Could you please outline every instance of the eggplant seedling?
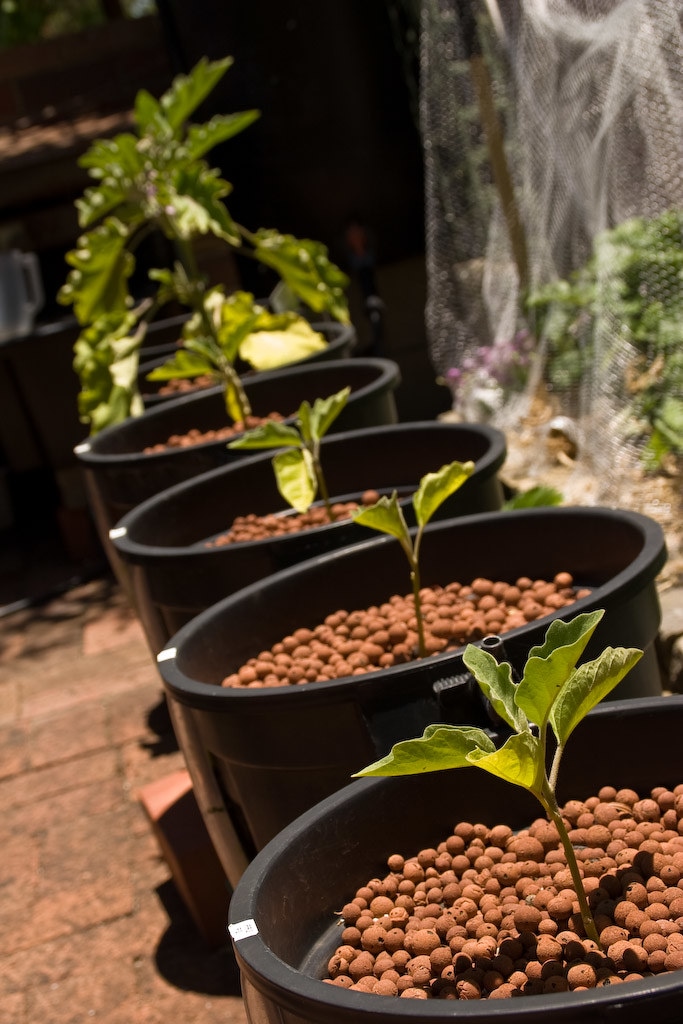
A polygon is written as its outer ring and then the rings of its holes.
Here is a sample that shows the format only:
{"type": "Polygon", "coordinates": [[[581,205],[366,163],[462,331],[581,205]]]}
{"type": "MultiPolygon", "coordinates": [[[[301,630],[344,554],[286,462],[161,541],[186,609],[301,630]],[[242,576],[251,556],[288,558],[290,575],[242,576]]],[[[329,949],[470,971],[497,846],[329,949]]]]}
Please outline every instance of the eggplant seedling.
{"type": "MultiPolygon", "coordinates": [[[[235,363],[239,357],[257,370],[266,370],[304,358],[325,348],[326,342],[305,318],[291,310],[275,313],[258,304],[251,293],[238,291],[226,297],[222,286],[217,286],[205,292],[198,309],[183,327],[183,345],[170,359],[147,374],[147,381],[164,381],[208,376],[223,387],[226,410],[234,422],[243,422],[251,413],[250,405],[235,363]]],[[[185,294],[189,294],[190,284],[187,280],[185,294]]],[[[177,267],[176,275],[182,272],[177,267]]]]}
{"type": "Polygon", "coordinates": [[[347,403],[350,391],[348,387],[325,399],[316,399],[312,406],[308,401],[303,401],[296,415],[295,423],[290,425],[271,421],[244,433],[241,437],[229,444],[228,448],[251,449],[286,449],[274,455],[272,462],[278,489],[283,498],[299,513],[305,513],[319,494],[324,502],[328,517],[332,521],[331,502],[320,459],[320,442],[347,403]]]}
{"type": "Polygon", "coordinates": [[[421,480],[418,488],[412,498],[413,507],[418,528],[413,540],[395,491],[390,497],[382,496],[377,503],[354,513],[353,519],[357,523],[391,535],[397,538],[408,559],[415,604],[418,638],[418,652],[420,657],[426,657],[427,653],[425,644],[423,615],[421,607],[419,557],[424,528],[443,502],[461,486],[474,473],[475,465],[470,461],[463,463],[454,461],[434,473],[426,474],[421,480]]]}
{"type": "Polygon", "coordinates": [[[606,648],[596,659],[575,667],[605,611],[599,610],[578,615],[569,622],[553,620],[541,645],[531,649],[520,683],[513,682],[511,664],[498,662],[489,652],[469,644],[462,658],[491,705],[513,732],[499,749],[485,731],[468,726],[429,725],[422,737],[397,743],[388,755],[358,772],[355,776],[397,776],[463,767],[478,767],[535,795],[557,830],[575,887],[585,934],[600,946],[599,936],[585,894],[575,854],[555,795],[559,768],[568,738],[587,713],[612,691],[642,656],[642,651],[629,648],[606,648]],[[547,765],[549,730],[554,734],[555,746],[549,771],[547,765]]]}

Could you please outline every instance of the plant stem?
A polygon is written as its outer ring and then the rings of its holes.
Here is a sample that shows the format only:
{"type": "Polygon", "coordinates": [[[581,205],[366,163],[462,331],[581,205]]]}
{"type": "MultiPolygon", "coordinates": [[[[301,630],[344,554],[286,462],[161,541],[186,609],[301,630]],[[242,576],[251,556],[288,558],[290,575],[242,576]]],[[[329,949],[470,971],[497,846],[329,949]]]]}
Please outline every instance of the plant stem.
{"type": "Polygon", "coordinates": [[[579,904],[579,908],[586,936],[595,942],[599,948],[602,948],[595,923],[589,907],[579,870],[575,852],[560,813],[554,793],[548,788],[545,792],[542,802],[549,816],[557,828],[571,875],[579,904]]]}
{"type": "Polygon", "coordinates": [[[420,591],[421,587],[420,580],[419,566],[416,558],[411,560],[411,570],[410,575],[413,591],[416,617],[418,637],[418,647],[419,655],[422,659],[427,656],[424,633],[424,625],[421,604],[420,591]]]}
{"type": "MultiPolygon", "coordinates": [[[[225,380],[225,387],[226,409],[229,413],[228,388],[232,388],[234,398],[239,409],[239,418],[242,423],[246,424],[247,417],[251,415],[251,407],[240,378],[233,365],[226,360],[221,360],[221,372],[225,380]]],[[[204,289],[194,288],[190,291],[193,301],[193,309],[200,317],[205,330],[215,345],[217,353],[222,351],[217,335],[216,328],[207,312],[204,300],[205,294],[204,289]]],[[[201,279],[192,246],[186,239],[175,237],[175,244],[179,260],[185,271],[188,280],[200,281],[201,279]]]]}
{"type": "Polygon", "coordinates": [[[332,508],[330,499],[319,456],[319,452],[316,445],[316,450],[312,451],[313,464],[318,490],[324,502],[329,521],[332,522],[332,508]]]}

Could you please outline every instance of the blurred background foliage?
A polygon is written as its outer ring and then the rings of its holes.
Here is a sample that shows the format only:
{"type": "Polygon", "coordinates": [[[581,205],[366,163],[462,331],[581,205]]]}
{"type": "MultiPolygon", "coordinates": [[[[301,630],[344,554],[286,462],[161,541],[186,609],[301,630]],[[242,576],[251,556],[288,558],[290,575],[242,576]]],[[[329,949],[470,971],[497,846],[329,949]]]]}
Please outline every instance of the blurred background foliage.
{"type": "Polygon", "coordinates": [[[155,0],[0,0],[0,49],[6,49],[18,45],[31,43],[65,34],[74,33],[103,23],[114,18],[139,17],[156,13],[155,0]]]}

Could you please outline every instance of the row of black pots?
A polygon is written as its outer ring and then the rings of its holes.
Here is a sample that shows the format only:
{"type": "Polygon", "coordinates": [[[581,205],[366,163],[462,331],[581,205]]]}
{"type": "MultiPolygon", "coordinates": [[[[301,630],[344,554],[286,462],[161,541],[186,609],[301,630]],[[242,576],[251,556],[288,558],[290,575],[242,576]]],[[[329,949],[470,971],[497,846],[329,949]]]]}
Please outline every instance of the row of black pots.
{"type": "MultiPolygon", "coordinates": [[[[130,588],[123,565],[109,539],[109,533],[125,513],[152,496],[180,482],[217,467],[247,457],[251,453],[227,448],[226,440],[213,440],[186,447],[167,448],[160,452],[144,453],[146,447],[165,443],[172,434],[183,434],[193,429],[204,432],[219,429],[227,423],[222,388],[210,389],[175,399],[102,431],[76,448],[98,533],[113,569],[128,592],[130,588]]],[[[391,360],[356,358],[319,362],[304,366],[293,366],[253,376],[244,382],[246,392],[256,415],[266,415],[275,410],[288,414],[295,412],[303,401],[313,402],[350,386],[351,392],[347,404],[333,426],[331,433],[398,421],[394,392],[400,381],[398,365],[391,360]]]]}
{"type": "MultiPolygon", "coordinates": [[[[206,541],[226,531],[238,515],[284,513],[286,505],[278,491],[272,467],[272,453],[263,453],[196,477],[156,495],[124,516],[110,535],[115,548],[127,567],[135,604],[153,654],[157,654],[179,628],[202,611],[232,593],[299,562],[367,539],[372,532],[349,521],[259,541],[208,547],[206,541]]],[[[455,460],[476,462],[474,474],[438,510],[441,519],[500,509],[504,495],[498,474],[506,455],[505,435],[487,425],[421,422],[379,426],[328,436],[321,443],[321,460],[330,494],[342,500],[357,499],[364,490],[373,488],[385,493],[413,494],[423,475],[455,460]]],[[[413,508],[408,497],[401,500],[409,522],[413,508]]]]}
{"type": "MultiPolygon", "coordinates": [[[[364,675],[300,686],[257,689],[223,688],[220,681],[244,662],[301,626],[312,627],[338,608],[364,608],[410,590],[406,559],[394,537],[380,537],[306,561],[262,580],[213,605],[180,629],[157,658],[178,731],[185,737],[184,753],[201,807],[207,792],[212,796],[206,821],[229,878],[236,856],[213,833],[223,815],[231,820],[247,859],[301,813],[345,784],[354,771],[387,752],[395,741],[420,734],[429,723],[445,722],[486,726],[489,718],[477,687],[462,672],[462,649],[364,675]]],[[[428,525],[422,544],[422,585],[468,581],[481,576],[513,582],[520,576],[549,579],[562,570],[572,573],[577,584],[592,591],[556,616],[602,608],[606,612],[584,656],[590,659],[606,646],[640,647],[645,656],[614,693],[617,698],[661,694],[654,647],[661,615],[654,581],[666,558],[662,531],[655,522],[636,513],[598,508],[552,508],[480,514],[428,525]]],[[[523,664],[532,645],[541,642],[552,615],[505,634],[506,655],[517,669],[523,664]]]]}
{"type": "MultiPolygon", "coordinates": [[[[338,911],[362,884],[386,873],[386,857],[398,851],[408,857],[445,839],[458,821],[505,823],[520,829],[539,816],[540,808],[530,795],[474,768],[400,778],[358,780],[322,802],[284,829],[252,862],[232,895],[229,913],[231,935],[241,975],[243,997],[250,1024],[355,1024],[359,1021],[386,1024],[401,1021],[434,1024],[456,1019],[478,1024],[543,1024],[550,1020],[563,1024],[679,1024],[683,1002],[683,973],[678,971],[607,987],[517,999],[464,1001],[396,999],[348,991],[322,982],[329,956],[339,944],[338,911]]],[[[674,787],[681,782],[679,747],[683,726],[683,696],[603,702],[575,730],[564,757],[557,791],[560,800],[588,798],[605,785],[632,789],[646,797],[654,786],[674,787]]]]}
{"type": "MultiPolygon", "coordinates": [[[[111,557],[132,566],[137,604],[162,674],[173,721],[210,834],[232,886],[231,931],[242,974],[245,1003],[250,1022],[343,1022],[353,1018],[437,1020],[453,1015],[449,1004],[425,1004],[343,992],[319,981],[337,932],[333,913],[395,851],[429,846],[462,819],[523,824],[538,813],[528,799],[475,769],[420,778],[347,782],[353,772],[435,721],[491,727],[489,710],[462,665],[462,650],[359,677],[273,690],[233,690],[218,686],[224,676],[298,626],[314,624],[339,607],[366,607],[409,589],[406,563],[395,539],[363,539],[363,530],[350,524],[318,530],[312,535],[208,551],[202,543],[242,512],[270,513],[279,507],[268,454],[253,458],[217,442],[158,456],[141,456],[141,448],[193,427],[214,428],[225,420],[221,394],[216,389],[173,401],[98,437],[81,451],[102,536],[119,529],[111,557]]],[[[646,654],[610,700],[594,711],[574,735],[561,780],[564,796],[589,795],[606,782],[641,790],[679,782],[670,755],[683,722],[681,699],[662,699],[654,649],[660,616],[654,580],[666,557],[661,529],[646,517],[616,510],[559,508],[502,514],[498,469],[504,457],[504,439],[487,429],[424,423],[378,428],[397,419],[392,393],[399,379],[395,365],[375,360],[348,360],[255,375],[245,382],[259,413],[282,407],[283,385],[290,409],[351,384],[352,396],[323,452],[333,494],[355,494],[367,487],[412,490],[422,474],[454,459],[474,458],[478,471],[443,511],[450,519],[427,528],[422,557],[423,584],[488,576],[513,582],[520,574],[548,579],[565,570],[591,592],[571,609],[571,614],[600,607],[607,611],[584,657],[592,657],[606,645],[639,646],[646,654]],[[371,478],[358,478],[367,461],[371,478]]],[[[673,975],[619,989],[599,991],[540,999],[458,1005],[458,1014],[479,1021],[545,1019],[551,1011],[564,1021],[635,1021],[651,1011],[659,1021],[677,1021],[679,983],[673,975]]],[[[505,654],[518,669],[546,630],[552,616],[506,634],[505,654]]]]}
{"type": "MultiPolygon", "coordinates": [[[[350,358],[358,341],[354,326],[331,322],[315,323],[315,329],[323,335],[326,341],[326,346],[293,364],[300,367],[322,362],[350,358]]],[[[149,358],[141,360],[138,378],[138,383],[145,407],[152,408],[159,403],[173,400],[177,395],[160,393],[163,382],[147,380],[147,375],[170,358],[178,348],[177,343],[164,346],[160,346],[153,352],[143,350],[141,356],[149,354],[149,358]]],[[[241,375],[254,375],[254,371],[248,365],[238,361],[237,368],[241,375]]]]}

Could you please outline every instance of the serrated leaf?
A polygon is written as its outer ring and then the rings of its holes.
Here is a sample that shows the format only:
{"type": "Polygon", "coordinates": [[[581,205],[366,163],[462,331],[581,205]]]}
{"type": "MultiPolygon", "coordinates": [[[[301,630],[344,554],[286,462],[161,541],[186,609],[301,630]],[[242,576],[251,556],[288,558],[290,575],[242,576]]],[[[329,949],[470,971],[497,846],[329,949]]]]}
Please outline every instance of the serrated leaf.
{"type": "Polygon", "coordinates": [[[201,354],[184,349],[180,349],[172,358],[152,370],[145,376],[148,381],[165,381],[177,379],[191,379],[203,375],[215,373],[215,369],[212,363],[201,354]]]}
{"type": "Polygon", "coordinates": [[[391,535],[399,539],[404,547],[408,544],[410,548],[410,534],[395,491],[390,497],[383,496],[372,506],[354,512],[353,517],[354,522],[391,535]]]}
{"type": "Polygon", "coordinates": [[[510,736],[502,747],[490,753],[475,749],[467,755],[468,763],[487,771],[505,781],[522,787],[537,795],[542,792],[545,775],[540,740],[528,731],[510,736]]]}
{"type": "Polygon", "coordinates": [[[511,666],[507,663],[498,663],[491,653],[473,645],[468,645],[463,656],[463,661],[475,678],[482,691],[500,717],[514,730],[520,732],[528,728],[527,718],[515,702],[516,686],[512,679],[511,666]]]}
{"type": "Polygon", "coordinates": [[[213,234],[236,246],[241,242],[239,232],[222,200],[223,196],[229,194],[230,186],[214,172],[199,165],[182,169],[177,175],[174,191],[167,194],[167,210],[180,237],[188,240],[197,235],[213,234]]]}
{"type": "Polygon", "coordinates": [[[595,706],[616,687],[642,656],[643,652],[637,649],[607,648],[597,659],[581,666],[573,672],[553,705],[549,720],[559,743],[565,744],[574,729],[591,709],[595,706]]]}
{"type": "Polygon", "coordinates": [[[298,448],[290,449],[277,453],[272,459],[272,463],[276,478],[278,489],[283,498],[299,513],[305,513],[310,507],[316,496],[317,486],[311,454],[305,449],[298,448]]]}
{"type": "Polygon", "coordinates": [[[274,421],[269,421],[249,431],[229,444],[228,448],[253,449],[269,449],[281,447],[299,447],[301,443],[300,435],[294,427],[274,421]]]}
{"type": "Polygon", "coordinates": [[[133,133],[125,132],[108,139],[97,139],[78,160],[79,166],[87,169],[90,175],[99,179],[111,179],[123,187],[129,187],[143,168],[145,159],[137,137],[133,133]]]}
{"type": "Polygon", "coordinates": [[[401,776],[470,766],[469,756],[473,750],[479,750],[484,754],[495,750],[494,744],[486,733],[477,728],[442,725],[432,725],[427,728],[422,737],[401,742],[393,746],[389,754],[354,774],[354,777],[369,776],[401,776]]]}
{"type": "Polygon", "coordinates": [[[160,105],[165,118],[176,133],[202,102],[207,98],[233,62],[233,57],[227,57],[221,60],[212,62],[203,56],[189,74],[177,76],[170,87],[160,100],[160,105]]]}
{"type": "Polygon", "coordinates": [[[344,292],[349,283],[346,275],[329,260],[326,247],[317,241],[303,240],[268,229],[262,229],[253,236],[255,247],[254,255],[257,259],[277,272],[289,288],[315,312],[327,312],[344,324],[349,322],[348,304],[344,292]]]}
{"type": "Polygon", "coordinates": [[[543,645],[531,648],[522,679],[516,688],[516,702],[530,721],[540,726],[545,724],[554,701],[569,677],[604,614],[602,609],[576,616],[569,623],[557,618],[549,625],[543,645]]]}
{"type": "Polygon", "coordinates": [[[303,320],[283,331],[260,330],[250,333],[240,345],[239,354],[244,361],[249,363],[254,369],[262,371],[293,363],[325,349],[326,342],[322,335],[311,328],[310,324],[303,320]]]}
{"type": "Polygon", "coordinates": [[[226,141],[244,130],[261,116],[258,110],[250,110],[226,115],[216,115],[203,125],[189,125],[184,144],[187,153],[187,157],[190,161],[199,159],[217,145],[226,141]]]}
{"type": "Polygon", "coordinates": [[[107,218],[103,224],[89,232],[78,240],[78,248],[67,253],[66,260],[72,268],[63,292],[73,305],[76,318],[82,325],[91,322],[98,316],[125,310],[129,304],[127,282],[134,269],[134,258],[125,248],[130,235],[130,230],[115,218],[107,218]]]}
{"type": "Polygon", "coordinates": [[[461,487],[474,471],[474,463],[470,461],[465,463],[455,461],[450,464],[442,466],[437,472],[429,473],[422,477],[420,484],[413,497],[413,504],[418,525],[423,527],[447,498],[461,487]]]}
{"type": "Polygon", "coordinates": [[[107,185],[103,184],[86,188],[82,197],[75,201],[75,205],[78,212],[78,220],[81,228],[86,229],[101,220],[106,216],[121,207],[126,198],[126,192],[119,183],[113,182],[107,185]]]}

